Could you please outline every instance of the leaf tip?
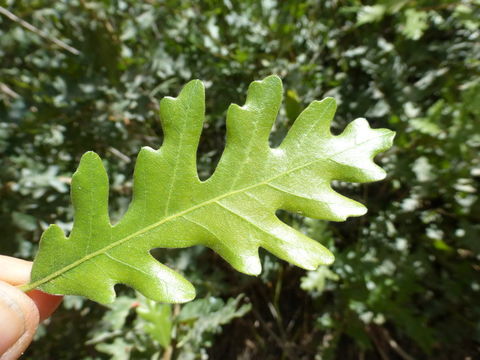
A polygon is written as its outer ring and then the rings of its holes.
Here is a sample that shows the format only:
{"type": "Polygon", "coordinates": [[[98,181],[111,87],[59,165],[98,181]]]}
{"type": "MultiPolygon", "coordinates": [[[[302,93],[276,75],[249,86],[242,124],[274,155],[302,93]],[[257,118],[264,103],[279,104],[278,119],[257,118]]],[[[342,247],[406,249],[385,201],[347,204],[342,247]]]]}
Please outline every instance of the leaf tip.
{"type": "Polygon", "coordinates": [[[364,205],[356,201],[351,201],[351,204],[349,204],[348,209],[348,213],[343,220],[345,220],[349,217],[359,217],[364,215],[368,212],[368,208],[364,205]]]}
{"type": "Polygon", "coordinates": [[[87,152],[83,154],[81,158],[80,163],[84,162],[97,161],[101,160],[100,156],[96,153],[93,151],[87,151],[87,152]]]}
{"type": "Polygon", "coordinates": [[[180,284],[179,282],[177,289],[175,289],[175,293],[171,295],[169,302],[174,303],[185,303],[193,300],[196,296],[196,292],[195,288],[190,282],[186,281],[180,284]]]}
{"type": "Polygon", "coordinates": [[[199,92],[204,96],[205,91],[205,87],[202,81],[198,79],[195,79],[190,81],[185,85],[181,91],[179,96],[185,95],[189,96],[193,93],[195,94],[199,92]]]}
{"type": "Polygon", "coordinates": [[[79,165],[76,172],[73,176],[74,180],[75,179],[76,175],[84,169],[98,168],[99,166],[103,168],[103,166],[102,161],[99,155],[92,151],[88,151],[82,155],[79,165]]]}
{"type": "Polygon", "coordinates": [[[243,273],[249,275],[256,276],[260,274],[262,270],[262,268],[258,254],[258,248],[251,253],[244,250],[244,254],[241,254],[239,258],[236,256],[233,258],[226,259],[234,268],[243,273]]]}
{"type": "MultiPolygon", "coordinates": [[[[321,254],[320,259],[321,257],[321,263],[318,265],[328,265],[326,266],[333,264],[333,263],[335,259],[334,254],[329,251],[323,251],[321,254]]],[[[318,269],[318,266],[317,267],[318,269]]]]}
{"type": "Polygon", "coordinates": [[[267,82],[280,84],[280,85],[282,84],[282,80],[281,79],[278,75],[274,74],[266,77],[261,81],[263,82],[267,82]]]}
{"type": "Polygon", "coordinates": [[[56,243],[60,240],[64,240],[65,238],[65,234],[61,227],[56,224],[51,224],[43,233],[40,240],[40,246],[42,247],[51,242],[56,242],[56,243]]]}
{"type": "Polygon", "coordinates": [[[332,252],[320,244],[318,244],[320,247],[311,258],[312,261],[310,263],[306,262],[298,265],[306,270],[312,271],[310,270],[315,270],[320,266],[326,266],[330,265],[334,262],[335,258],[332,252]]]}
{"type": "Polygon", "coordinates": [[[336,107],[337,106],[337,102],[336,102],[335,98],[331,97],[325,97],[325,98],[319,101],[317,100],[314,101],[317,102],[327,105],[332,105],[336,107]]]}
{"type": "Polygon", "coordinates": [[[278,91],[281,93],[283,90],[283,85],[282,81],[278,75],[270,75],[261,80],[257,80],[252,82],[249,86],[253,88],[257,86],[265,87],[275,89],[273,90],[278,91]]]}
{"type": "MultiPolygon", "coordinates": [[[[373,154],[373,156],[377,155],[378,153],[386,151],[390,149],[393,145],[394,139],[397,133],[388,129],[379,129],[375,131],[378,131],[382,133],[383,141],[382,143],[376,150],[373,154]]],[[[384,180],[387,176],[387,172],[385,170],[378,166],[377,169],[376,175],[373,180],[374,181],[384,180]]]]}
{"type": "Polygon", "coordinates": [[[165,106],[167,108],[172,105],[177,101],[181,99],[185,99],[190,100],[193,98],[199,99],[198,100],[203,103],[205,96],[205,87],[202,81],[198,79],[195,79],[190,81],[182,87],[178,97],[167,96],[163,97],[160,101],[160,110],[161,112],[165,110],[165,106]],[[200,98],[197,97],[200,95],[200,98]]]}
{"type": "Polygon", "coordinates": [[[49,227],[45,230],[44,234],[48,234],[47,233],[52,236],[57,236],[61,234],[63,235],[64,233],[62,229],[59,225],[55,224],[52,224],[48,226],[49,227]]]}
{"type": "Polygon", "coordinates": [[[384,129],[386,130],[386,136],[388,148],[390,148],[393,144],[394,138],[395,140],[396,132],[388,129],[384,129]]]}
{"type": "Polygon", "coordinates": [[[334,97],[326,97],[320,101],[316,101],[318,104],[319,112],[323,114],[322,118],[323,117],[327,117],[328,121],[327,123],[330,128],[330,124],[333,119],[334,116],[337,109],[337,103],[334,97]]]}

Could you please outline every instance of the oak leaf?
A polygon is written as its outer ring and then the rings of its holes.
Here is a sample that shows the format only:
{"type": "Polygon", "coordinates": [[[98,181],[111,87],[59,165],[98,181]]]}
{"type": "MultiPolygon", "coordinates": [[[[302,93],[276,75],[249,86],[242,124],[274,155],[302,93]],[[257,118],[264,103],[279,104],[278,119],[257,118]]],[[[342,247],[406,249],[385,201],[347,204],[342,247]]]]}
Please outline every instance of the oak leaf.
{"type": "Polygon", "coordinates": [[[72,180],[71,191],[75,215],[73,229],[68,238],[58,226],[52,225],[44,232],[34,264],[30,283],[23,287],[25,291],[35,288],[51,293],[82,295],[102,303],[112,302],[115,297],[114,284],[121,283],[130,285],[151,299],[166,302],[184,302],[195,298],[195,288],[178,273],[158,262],[149,252],[154,248],[183,248],[201,244],[214,250],[240,272],[256,275],[262,271],[258,253],[260,247],[289,262],[305,269],[314,269],[322,264],[330,264],[334,258],[328,249],[278,219],[275,211],[281,209],[320,219],[338,221],[365,214],[366,209],[362,204],[342,196],[331,188],[331,181],[368,182],[384,179],[386,173],[372,161],[374,156],[390,147],[395,133],[386,129],[371,129],[365,119],[356,119],[338,136],[331,135],[330,126],[337,105],[332,98],[312,102],[298,117],[279,147],[269,147],[269,135],[280,108],[282,96],[282,82],[277,76],[271,76],[250,85],[245,105],[230,105],[227,115],[226,147],[212,176],[203,182],[197,175],[196,154],[204,120],[205,104],[204,85],[198,80],[190,81],[176,98],[165,97],[160,103],[160,113],[165,139],[159,149],[144,147],[139,153],[134,174],[133,199],[124,217],[112,227],[108,213],[108,178],[99,156],[92,152],[85,153],[72,180]]]}

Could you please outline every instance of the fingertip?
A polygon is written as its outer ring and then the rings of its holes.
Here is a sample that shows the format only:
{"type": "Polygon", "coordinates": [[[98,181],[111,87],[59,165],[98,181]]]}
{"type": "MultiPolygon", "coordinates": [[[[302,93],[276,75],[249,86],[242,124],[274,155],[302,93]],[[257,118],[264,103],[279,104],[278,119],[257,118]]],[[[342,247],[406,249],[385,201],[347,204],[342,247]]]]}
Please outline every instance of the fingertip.
{"type": "Polygon", "coordinates": [[[32,340],[39,323],[39,312],[33,300],[15,287],[0,281],[0,360],[15,360],[20,356],[32,340]]]}
{"type": "MultiPolygon", "coordinates": [[[[32,262],[8,256],[0,255],[0,267],[2,271],[0,274],[0,280],[11,285],[16,286],[22,285],[28,283],[30,279],[30,274],[32,266],[32,262]]],[[[38,290],[32,290],[26,294],[31,298],[38,308],[40,319],[42,321],[49,317],[59,305],[63,298],[62,296],[49,295],[38,290]]]]}
{"type": "Polygon", "coordinates": [[[0,262],[2,270],[0,274],[0,281],[3,281],[12,285],[20,285],[28,282],[30,278],[30,274],[32,266],[32,263],[28,261],[11,257],[0,255],[0,262]]]}

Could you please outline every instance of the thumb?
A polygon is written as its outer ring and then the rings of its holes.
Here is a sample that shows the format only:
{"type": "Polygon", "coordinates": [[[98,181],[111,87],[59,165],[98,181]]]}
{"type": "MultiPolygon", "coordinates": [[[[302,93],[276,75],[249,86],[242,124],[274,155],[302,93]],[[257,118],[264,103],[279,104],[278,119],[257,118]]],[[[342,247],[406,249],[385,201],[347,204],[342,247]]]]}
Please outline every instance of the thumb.
{"type": "Polygon", "coordinates": [[[0,281],[0,360],[12,360],[16,359],[21,355],[32,340],[40,320],[39,310],[34,301],[17,288],[4,282],[0,281]]]}

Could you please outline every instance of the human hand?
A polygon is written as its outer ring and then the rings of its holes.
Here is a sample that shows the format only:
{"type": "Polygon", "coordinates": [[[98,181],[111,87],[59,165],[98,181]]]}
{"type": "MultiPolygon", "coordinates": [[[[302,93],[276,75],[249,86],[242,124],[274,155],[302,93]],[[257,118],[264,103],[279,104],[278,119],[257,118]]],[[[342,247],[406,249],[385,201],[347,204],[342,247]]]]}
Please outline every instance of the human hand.
{"type": "Polygon", "coordinates": [[[0,255],[0,360],[15,360],[22,354],[31,342],[40,321],[44,320],[51,315],[61,302],[62,297],[50,295],[37,290],[30,291],[26,294],[19,290],[16,286],[24,284],[29,281],[32,263],[27,261],[0,255]]]}

